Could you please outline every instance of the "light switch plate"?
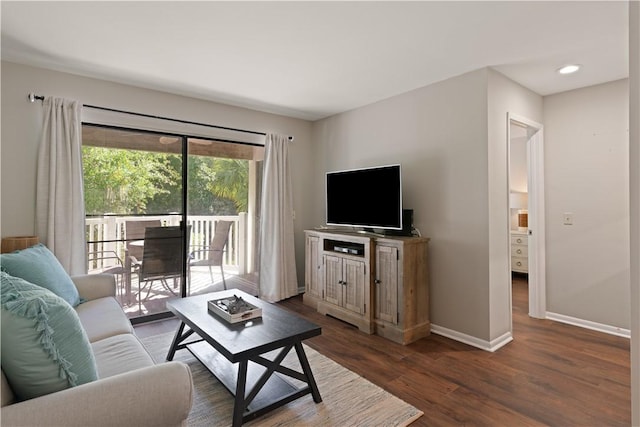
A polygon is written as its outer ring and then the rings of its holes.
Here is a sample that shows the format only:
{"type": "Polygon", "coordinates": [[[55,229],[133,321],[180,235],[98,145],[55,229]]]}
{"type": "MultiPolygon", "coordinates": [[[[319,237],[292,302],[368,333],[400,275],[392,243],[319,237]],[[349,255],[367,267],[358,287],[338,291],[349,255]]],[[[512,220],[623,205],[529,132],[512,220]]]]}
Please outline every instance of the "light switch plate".
{"type": "Polygon", "coordinates": [[[571,212],[565,212],[563,215],[563,221],[564,225],[573,225],[573,213],[571,212]]]}

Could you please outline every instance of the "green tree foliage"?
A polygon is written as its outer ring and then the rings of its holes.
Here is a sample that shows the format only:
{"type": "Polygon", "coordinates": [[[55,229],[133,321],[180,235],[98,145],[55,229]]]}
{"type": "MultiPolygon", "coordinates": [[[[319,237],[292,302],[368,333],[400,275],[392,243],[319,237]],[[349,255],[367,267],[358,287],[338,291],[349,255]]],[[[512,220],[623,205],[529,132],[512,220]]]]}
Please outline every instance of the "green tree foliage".
{"type": "Polygon", "coordinates": [[[147,209],[145,213],[150,214],[164,214],[168,212],[182,212],[182,165],[181,156],[177,155],[167,155],[167,168],[173,172],[171,173],[176,177],[163,185],[163,191],[154,195],[147,203],[147,209]]]}
{"type": "MultiPolygon", "coordinates": [[[[204,156],[189,156],[188,167],[188,213],[192,215],[236,215],[239,211],[235,202],[223,195],[217,194],[213,191],[217,175],[215,171],[217,163],[225,160],[216,158],[204,156]]],[[[237,179],[243,179],[241,176],[237,179]]]]}
{"type": "MultiPolygon", "coordinates": [[[[86,213],[100,215],[107,212],[122,214],[159,214],[182,211],[182,163],[180,155],[83,146],[83,159],[86,213]]],[[[248,160],[223,159],[204,156],[189,156],[188,165],[188,214],[193,215],[234,215],[238,212],[247,210],[248,202],[248,160]]]]}
{"type": "Polygon", "coordinates": [[[83,146],[83,155],[84,184],[85,194],[85,206],[87,214],[102,214],[106,212],[125,214],[138,214],[146,212],[147,203],[156,196],[170,192],[167,188],[172,182],[179,181],[180,175],[171,165],[170,159],[171,155],[119,149],[108,149],[97,147],[83,146]]]}
{"type": "Polygon", "coordinates": [[[212,170],[214,179],[209,182],[209,188],[211,192],[220,197],[232,200],[238,212],[247,212],[248,206],[248,161],[235,159],[216,159],[213,165],[212,170]]]}

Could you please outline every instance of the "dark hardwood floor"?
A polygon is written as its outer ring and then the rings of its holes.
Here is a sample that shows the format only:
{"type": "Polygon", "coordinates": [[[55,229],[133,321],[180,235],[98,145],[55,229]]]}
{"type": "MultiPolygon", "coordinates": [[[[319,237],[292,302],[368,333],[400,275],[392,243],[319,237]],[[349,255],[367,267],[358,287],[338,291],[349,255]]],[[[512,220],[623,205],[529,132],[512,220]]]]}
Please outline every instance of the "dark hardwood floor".
{"type": "MultiPolygon", "coordinates": [[[[434,334],[405,347],[379,337],[362,333],[356,328],[336,319],[321,315],[303,304],[300,296],[278,303],[282,307],[292,311],[322,326],[322,335],[306,341],[309,346],[422,410],[425,414],[411,426],[448,426],[457,425],[480,426],[629,426],[631,422],[630,383],[630,348],[628,339],[601,333],[548,320],[531,319],[528,315],[526,278],[515,276],[513,286],[513,316],[514,340],[493,354],[434,334]]],[[[178,321],[173,320],[135,328],[139,336],[175,330],[178,321]]]]}

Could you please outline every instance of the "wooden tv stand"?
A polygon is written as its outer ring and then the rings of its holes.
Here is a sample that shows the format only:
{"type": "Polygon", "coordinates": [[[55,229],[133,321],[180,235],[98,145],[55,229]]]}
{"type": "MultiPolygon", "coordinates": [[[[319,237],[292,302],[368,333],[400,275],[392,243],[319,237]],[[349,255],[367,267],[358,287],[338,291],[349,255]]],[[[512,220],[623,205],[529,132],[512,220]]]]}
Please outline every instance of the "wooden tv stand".
{"type": "Polygon", "coordinates": [[[427,252],[429,238],[417,237],[381,237],[373,235],[320,230],[305,230],[305,292],[303,296],[304,303],[316,308],[319,313],[330,315],[357,326],[362,332],[379,335],[402,344],[407,344],[430,334],[427,252]]]}

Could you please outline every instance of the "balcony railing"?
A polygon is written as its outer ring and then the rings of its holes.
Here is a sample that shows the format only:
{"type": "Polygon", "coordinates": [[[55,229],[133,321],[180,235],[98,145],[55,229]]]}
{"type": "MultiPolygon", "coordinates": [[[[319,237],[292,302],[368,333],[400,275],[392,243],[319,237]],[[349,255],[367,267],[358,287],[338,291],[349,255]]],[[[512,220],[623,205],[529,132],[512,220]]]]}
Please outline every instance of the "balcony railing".
{"type": "MultiPolygon", "coordinates": [[[[224,257],[224,266],[236,266],[240,275],[247,272],[246,262],[247,258],[247,226],[246,213],[241,213],[236,216],[187,216],[187,223],[191,226],[189,244],[189,253],[204,246],[208,246],[214,234],[216,223],[221,220],[233,221],[224,257]]],[[[179,225],[182,215],[172,214],[157,216],[120,216],[106,215],[102,217],[86,217],[86,233],[88,245],[88,252],[109,252],[117,254],[120,259],[124,259],[126,231],[126,221],[159,220],[163,226],[179,225]]],[[[113,258],[91,260],[88,268],[89,272],[104,270],[115,265],[118,261],[113,258]]]]}

